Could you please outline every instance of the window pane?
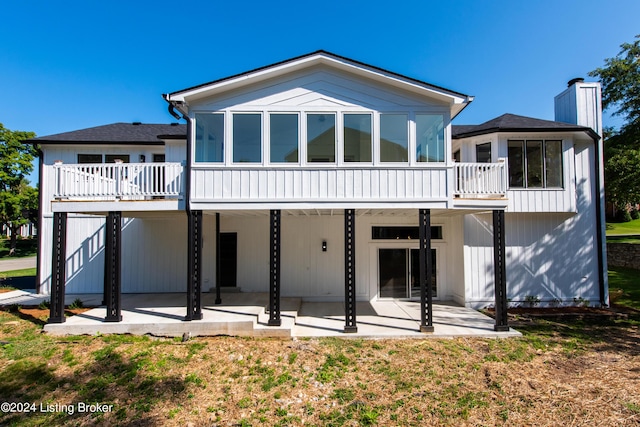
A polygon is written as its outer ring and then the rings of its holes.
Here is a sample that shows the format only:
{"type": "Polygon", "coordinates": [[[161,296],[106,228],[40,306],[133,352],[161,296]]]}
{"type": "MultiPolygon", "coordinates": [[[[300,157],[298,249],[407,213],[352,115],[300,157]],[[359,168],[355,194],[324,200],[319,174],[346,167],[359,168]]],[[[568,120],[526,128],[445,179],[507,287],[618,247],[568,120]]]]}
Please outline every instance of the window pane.
{"type": "Polygon", "coordinates": [[[307,162],[335,162],[335,116],[332,114],[307,114],[307,162]]]}
{"type": "Polygon", "coordinates": [[[485,144],[480,144],[476,146],[476,162],[481,163],[490,163],[491,161],[491,143],[483,143],[485,144]]]}
{"type": "Polygon", "coordinates": [[[416,139],[417,145],[416,150],[416,157],[418,162],[444,162],[444,120],[442,115],[434,115],[416,114],[416,139]]]}
{"type": "Polygon", "coordinates": [[[344,114],[344,162],[372,162],[371,151],[371,143],[372,139],[371,132],[371,115],[367,114],[344,114]]]}
{"type": "Polygon", "coordinates": [[[527,179],[526,186],[529,188],[538,188],[543,187],[543,172],[542,141],[526,141],[526,152],[527,174],[527,179]]]}
{"type": "Polygon", "coordinates": [[[273,163],[298,163],[298,114],[272,114],[270,117],[270,161],[273,163]]]}
{"type": "Polygon", "coordinates": [[[380,114],[380,160],[383,162],[408,162],[408,120],[407,115],[395,114],[380,114]]]}
{"type": "Polygon", "coordinates": [[[79,154],[77,155],[78,163],[81,164],[102,163],[102,155],[100,154],[79,154]]]}
{"type": "Polygon", "coordinates": [[[261,162],[261,114],[233,114],[233,163],[257,163],[261,162]]]}
{"type": "Polygon", "coordinates": [[[524,168],[523,145],[523,141],[508,141],[508,156],[509,178],[509,187],[524,187],[524,168]]]}
{"type": "Polygon", "coordinates": [[[545,157],[546,179],[546,187],[555,187],[560,188],[563,186],[562,171],[562,146],[561,141],[545,141],[545,157]]]}
{"type": "Polygon", "coordinates": [[[223,152],[224,142],[224,114],[195,114],[196,128],[195,155],[195,162],[224,162],[223,152]]]}

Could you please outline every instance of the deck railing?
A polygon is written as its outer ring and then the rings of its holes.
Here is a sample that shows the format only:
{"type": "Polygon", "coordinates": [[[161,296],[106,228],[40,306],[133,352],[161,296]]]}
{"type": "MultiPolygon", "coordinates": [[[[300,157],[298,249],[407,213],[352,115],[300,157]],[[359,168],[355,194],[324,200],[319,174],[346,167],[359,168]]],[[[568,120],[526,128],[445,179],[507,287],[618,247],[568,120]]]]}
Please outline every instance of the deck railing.
{"type": "Polygon", "coordinates": [[[183,192],[183,166],[179,163],[136,163],[90,164],[69,164],[55,163],[54,167],[55,182],[54,197],[59,199],[70,198],[79,198],[93,200],[107,200],[117,198],[129,200],[142,200],[155,197],[179,197],[183,192]]]}
{"type": "Polygon", "coordinates": [[[506,159],[500,158],[497,163],[456,163],[454,166],[454,195],[461,198],[480,197],[504,197],[508,188],[507,164],[506,159]]]}

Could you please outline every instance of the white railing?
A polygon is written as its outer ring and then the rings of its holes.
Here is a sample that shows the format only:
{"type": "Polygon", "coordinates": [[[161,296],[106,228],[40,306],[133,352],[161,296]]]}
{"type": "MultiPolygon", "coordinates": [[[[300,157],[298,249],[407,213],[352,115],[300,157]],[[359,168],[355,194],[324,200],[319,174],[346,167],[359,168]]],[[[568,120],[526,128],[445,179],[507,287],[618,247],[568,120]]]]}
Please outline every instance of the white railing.
{"type": "Polygon", "coordinates": [[[54,198],[70,198],[94,200],[107,200],[118,198],[129,200],[143,200],[154,197],[177,197],[183,193],[183,166],[179,163],[140,163],[88,164],[67,164],[57,163],[53,166],[55,179],[54,198]]]}
{"type": "Polygon", "coordinates": [[[454,195],[461,198],[478,197],[504,197],[508,188],[507,164],[506,159],[500,158],[497,163],[456,163],[454,166],[454,195]]]}

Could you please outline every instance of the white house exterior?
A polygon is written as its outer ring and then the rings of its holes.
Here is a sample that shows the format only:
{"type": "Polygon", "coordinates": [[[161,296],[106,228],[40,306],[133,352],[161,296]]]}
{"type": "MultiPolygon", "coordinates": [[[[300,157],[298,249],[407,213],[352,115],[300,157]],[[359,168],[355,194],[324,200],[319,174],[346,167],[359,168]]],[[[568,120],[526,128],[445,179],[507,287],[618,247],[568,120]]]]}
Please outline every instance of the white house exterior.
{"type": "Polygon", "coordinates": [[[419,298],[423,308],[422,330],[431,331],[431,301],[450,301],[470,307],[497,306],[496,330],[507,330],[505,306],[536,297],[544,303],[587,300],[596,305],[608,303],[603,246],[600,104],[599,84],[576,81],[556,99],[557,121],[546,121],[507,114],[480,125],[456,126],[451,122],[474,98],[339,56],[321,51],[266,67],[165,95],[171,113],[188,125],[114,124],[31,140],[41,148],[41,200],[39,292],[52,294],[51,322],[62,322],[63,293],[104,293],[108,310],[107,321],[120,321],[120,293],[184,292],[188,320],[200,319],[200,292],[219,292],[221,287],[238,287],[243,292],[270,292],[270,324],[279,324],[279,297],[293,296],[320,301],[345,300],[345,332],[356,330],[355,301],[388,298],[419,298]]]}

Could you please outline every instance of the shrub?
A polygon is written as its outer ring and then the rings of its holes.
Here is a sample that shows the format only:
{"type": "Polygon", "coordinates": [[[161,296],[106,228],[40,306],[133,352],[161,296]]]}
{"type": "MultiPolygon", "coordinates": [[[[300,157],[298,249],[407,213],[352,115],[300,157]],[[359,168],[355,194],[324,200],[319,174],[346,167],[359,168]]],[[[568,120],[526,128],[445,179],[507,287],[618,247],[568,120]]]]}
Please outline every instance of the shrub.
{"type": "Polygon", "coordinates": [[[616,221],[621,223],[630,222],[632,219],[631,215],[628,210],[624,209],[622,209],[616,213],[616,221]]]}
{"type": "Polygon", "coordinates": [[[631,219],[635,220],[640,219],[640,212],[637,208],[633,208],[630,212],[630,215],[631,219]]]}

